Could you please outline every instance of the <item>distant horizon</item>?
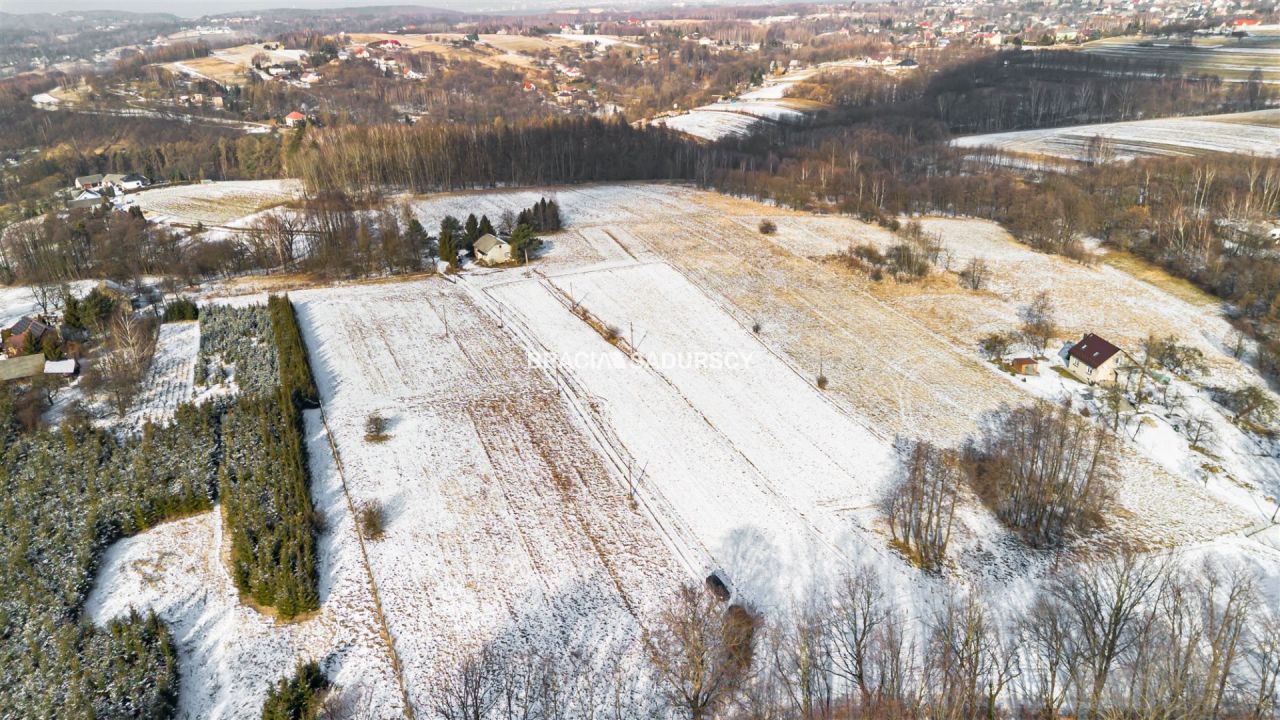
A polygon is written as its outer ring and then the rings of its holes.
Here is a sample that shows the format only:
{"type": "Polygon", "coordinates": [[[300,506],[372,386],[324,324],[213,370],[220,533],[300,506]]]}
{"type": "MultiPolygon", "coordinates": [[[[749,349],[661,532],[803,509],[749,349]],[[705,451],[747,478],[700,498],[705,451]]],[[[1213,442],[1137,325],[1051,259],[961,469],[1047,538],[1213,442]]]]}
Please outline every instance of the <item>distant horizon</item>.
{"type": "MultiPolygon", "coordinates": [[[[240,0],[203,4],[174,3],[170,0],[0,0],[0,12],[19,14],[42,14],[87,11],[113,11],[137,13],[162,13],[184,18],[193,18],[239,12],[260,12],[270,10],[324,10],[365,7],[392,6],[472,12],[517,13],[579,7],[654,7],[676,5],[676,1],[661,2],[598,0],[576,3],[571,0],[482,0],[479,4],[472,0],[434,0],[430,2],[402,2],[395,0],[305,0],[301,2],[286,0],[240,0]]],[[[715,0],[702,0],[689,5],[718,4],[715,0]]],[[[744,4],[784,4],[768,2],[745,2],[744,4]]]]}

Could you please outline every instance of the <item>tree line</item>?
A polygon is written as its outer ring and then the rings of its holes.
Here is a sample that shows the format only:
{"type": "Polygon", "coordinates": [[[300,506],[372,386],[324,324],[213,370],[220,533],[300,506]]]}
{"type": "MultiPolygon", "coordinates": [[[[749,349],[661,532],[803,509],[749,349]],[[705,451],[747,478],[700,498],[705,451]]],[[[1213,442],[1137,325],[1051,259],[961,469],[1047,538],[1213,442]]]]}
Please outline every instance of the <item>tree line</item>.
{"type": "Polygon", "coordinates": [[[230,359],[241,393],[221,415],[222,461],[218,469],[219,490],[231,545],[231,575],[238,589],[260,606],[273,608],[285,619],[314,610],[319,605],[316,547],[317,520],[311,500],[302,411],[319,403],[294,311],[287,297],[272,296],[264,307],[207,309],[201,314],[203,379],[210,382],[208,364],[219,366],[230,359]]]}
{"type": "Polygon", "coordinates": [[[1271,718],[1280,702],[1280,614],[1261,601],[1263,589],[1244,565],[1196,564],[1123,549],[1108,558],[1060,566],[1044,573],[1025,597],[1012,597],[1005,590],[952,589],[915,604],[901,603],[903,589],[872,565],[825,579],[801,598],[762,615],[740,605],[722,603],[700,588],[686,587],[673,593],[639,636],[609,646],[560,649],[554,652],[511,651],[497,642],[486,643],[437,680],[430,702],[431,716],[445,720],[555,719],[586,716],[750,720],[762,718],[830,719],[863,717],[932,720],[1010,717],[1085,717],[1271,718]]]}
{"type": "Polygon", "coordinates": [[[634,128],[624,121],[571,118],[515,124],[497,123],[487,126],[462,126],[439,123],[420,123],[414,126],[345,127],[316,130],[291,166],[312,194],[340,191],[363,197],[390,187],[422,192],[515,185],[539,185],[601,181],[692,178],[698,154],[693,145],[666,130],[634,128]]]}

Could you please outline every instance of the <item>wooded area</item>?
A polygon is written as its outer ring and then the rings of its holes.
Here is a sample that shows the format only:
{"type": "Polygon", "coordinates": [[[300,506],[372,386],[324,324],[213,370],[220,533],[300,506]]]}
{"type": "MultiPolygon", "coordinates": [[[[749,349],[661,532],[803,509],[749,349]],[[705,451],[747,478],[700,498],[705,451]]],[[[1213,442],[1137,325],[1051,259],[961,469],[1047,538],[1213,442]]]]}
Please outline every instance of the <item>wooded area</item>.
{"type": "Polygon", "coordinates": [[[1260,601],[1262,591],[1247,568],[1206,565],[1182,569],[1167,560],[1123,549],[1110,558],[1055,569],[1020,609],[980,589],[954,590],[927,609],[909,610],[892,581],[872,566],[851,570],[811,596],[761,615],[739,605],[719,603],[699,587],[675,592],[647,633],[627,647],[575,647],[572,652],[512,653],[493,643],[484,646],[439,680],[431,714],[443,720],[497,720],[511,717],[568,718],[584,713],[614,717],[751,718],[896,718],[902,720],[960,720],[1003,717],[1085,717],[1272,718],[1280,672],[1280,614],[1260,601]],[[618,660],[628,649],[639,649],[648,662],[636,668],[618,660]]]}
{"type": "Polygon", "coordinates": [[[116,435],[93,427],[86,418],[70,415],[57,430],[27,429],[19,422],[17,398],[10,383],[0,387],[0,669],[8,707],[20,717],[167,717],[176,705],[177,660],[168,631],[152,617],[133,617],[98,630],[80,615],[103,552],[110,543],[169,519],[210,509],[219,494],[233,550],[233,577],[248,596],[288,617],[317,607],[314,515],[308,490],[300,408],[316,395],[288,298],[272,298],[270,307],[205,310],[202,314],[202,365],[232,362],[242,395],[218,405],[180,405],[170,425],[145,425],[140,435],[116,435]]]}

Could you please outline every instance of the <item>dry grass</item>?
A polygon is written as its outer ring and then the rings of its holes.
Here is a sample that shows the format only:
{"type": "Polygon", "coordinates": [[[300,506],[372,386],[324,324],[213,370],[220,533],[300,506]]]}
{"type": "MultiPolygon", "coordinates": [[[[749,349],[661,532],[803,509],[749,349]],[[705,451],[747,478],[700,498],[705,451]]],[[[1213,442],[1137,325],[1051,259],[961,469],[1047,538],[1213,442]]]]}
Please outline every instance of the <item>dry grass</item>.
{"type": "Polygon", "coordinates": [[[244,74],[248,64],[242,65],[212,56],[167,64],[162,66],[176,74],[184,74],[183,68],[189,69],[204,77],[224,85],[239,84],[245,80],[244,74]]]}
{"type": "Polygon", "coordinates": [[[1119,251],[1110,251],[1100,256],[1101,262],[1106,265],[1115,268],[1171,294],[1188,303],[1203,306],[1212,306],[1221,304],[1219,300],[1187,280],[1173,276],[1161,268],[1127,252],[1119,251]]]}

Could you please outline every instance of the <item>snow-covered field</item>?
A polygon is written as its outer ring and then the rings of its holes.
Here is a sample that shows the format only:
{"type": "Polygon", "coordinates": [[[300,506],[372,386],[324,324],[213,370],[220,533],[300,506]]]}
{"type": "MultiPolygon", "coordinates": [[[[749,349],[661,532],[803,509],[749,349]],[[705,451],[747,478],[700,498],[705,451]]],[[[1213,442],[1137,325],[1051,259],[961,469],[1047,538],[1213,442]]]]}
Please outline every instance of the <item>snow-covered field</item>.
{"type": "Polygon", "coordinates": [[[695,108],[683,113],[654,119],[654,123],[700,138],[713,141],[736,136],[744,136],[757,129],[765,122],[799,122],[808,115],[824,108],[821,104],[803,100],[786,99],[787,92],[798,83],[813,78],[822,71],[853,66],[844,61],[832,63],[826,63],[766,79],[761,86],[733,98],[695,108]]]}
{"type": "Polygon", "coordinates": [[[487,643],[514,652],[561,652],[570,647],[604,647],[636,638],[640,619],[651,615],[684,575],[662,536],[629,502],[623,483],[594,449],[549,376],[529,368],[524,353],[498,321],[474,303],[462,287],[440,280],[292,293],[354,503],[378,503],[386,517],[386,537],[368,544],[369,561],[414,706],[427,708],[438,679],[487,643]],[[375,412],[388,419],[390,439],[376,444],[365,440],[365,420],[375,412]]]}
{"type": "Polygon", "coordinates": [[[861,532],[876,521],[873,509],[893,469],[889,442],[827,401],[809,379],[796,372],[675,270],[660,262],[559,273],[549,281],[525,280],[486,288],[503,318],[519,327],[528,347],[537,348],[559,361],[560,382],[593,402],[600,435],[609,439],[607,450],[636,471],[635,486],[644,503],[675,536],[682,557],[701,577],[721,567],[745,600],[760,608],[775,608],[804,593],[815,580],[853,568],[860,557],[888,552],[861,532]],[[565,301],[570,292],[595,316],[634,337],[638,360],[632,360],[571,312],[565,301]]]}
{"type": "Polygon", "coordinates": [[[715,106],[704,106],[683,114],[660,118],[655,123],[686,134],[712,141],[734,136],[744,136],[755,130],[761,122],[760,118],[752,114],[728,109],[720,109],[715,106]]]}
{"type": "Polygon", "coordinates": [[[224,225],[268,207],[285,203],[301,196],[301,183],[291,180],[262,180],[258,181],[233,181],[172,186],[143,191],[133,196],[149,220],[194,227],[198,223],[208,226],[224,225]]]}
{"type": "Polygon", "coordinates": [[[120,541],[107,551],[85,611],[89,618],[100,625],[134,610],[154,610],[173,632],[180,659],[179,718],[238,718],[258,717],[270,684],[291,673],[298,662],[319,660],[332,681],[341,686],[363,718],[394,718],[402,715],[400,696],[387,645],[380,636],[373,598],[360,556],[358,538],[318,411],[308,411],[306,420],[314,505],[324,519],[325,531],[319,542],[321,608],[316,615],[291,623],[281,623],[242,604],[227,568],[220,510],[164,524],[138,536],[120,541]]]}
{"type": "Polygon", "coordinates": [[[140,429],[145,422],[161,424],[172,418],[174,412],[181,403],[191,401],[193,397],[194,370],[200,341],[200,329],[197,321],[164,323],[160,326],[153,359],[143,379],[140,391],[125,420],[126,425],[140,429]]]}
{"type": "MultiPolygon", "coordinates": [[[[918,607],[940,596],[941,580],[924,576],[890,548],[880,503],[892,480],[896,436],[956,445],[979,430],[988,412],[1041,397],[1062,397],[1096,408],[1096,393],[1048,369],[1023,383],[978,356],[978,337],[1015,326],[1019,309],[1042,289],[1051,293],[1064,339],[1095,331],[1133,352],[1149,333],[1172,334],[1205,353],[1213,384],[1231,388],[1258,378],[1228,353],[1230,329],[1219,305],[1192,293],[1171,292],[1104,263],[1088,267],[1026,249],[993,224],[963,219],[925,219],[926,229],[941,233],[953,269],[978,256],[992,267],[991,285],[980,293],[960,288],[953,274],[939,273],[918,284],[875,283],[829,258],[855,241],[887,245],[888,232],[850,219],[808,215],[673,185],[621,184],[403,198],[428,228],[446,214],[499,216],[548,196],[562,207],[568,229],[549,237],[545,256],[527,268],[464,270],[460,275],[292,291],[343,475],[337,476],[317,414],[308,417],[316,500],[325,515],[324,600],[318,617],[281,627],[238,605],[220,558],[217,514],[168,524],[112,548],[89,605],[96,622],[119,614],[130,602],[156,608],[174,626],[183,652],[183,708],[218,707],[227,718],[260,702],[266,681],[286,673],[296,658],[330,658],[334,680],[397,712],[400,695],[388,653],[398,656],[407,695],[423,717],[440,678],[485,646],[537,654],[617,646],[635,639],[680,582],[700,582],[711,569],[722,569],[740,598],[767,612],[860,564],[877,566],[904,602],[918,607]],[[365,566],[342,490],[357,507],[373,503],[385,513],[385,537],[368,542],[365,566]],[[366,441],[365,422],[375,412],[388,420],[387,441],[366,441]],[[765,216],[778,226],[768,237],[755,230],[765,216]],[[390,645],[377,633],[384,617],[390,645]]],[[[1176,378],[1172,390],[1187,393],[1187,411],[1209,415],[1215,431],[1201,449],[1220,458],[1209,472],[1172,413],[1149,407],[1125,425],[1124,477],[1105,538],[1220,560],[1241,559],[1260,573],[1270,602],[1280,602],[1280,540],[1275,529],[1245,536],[1268,517],[1280,488],[1280,461],[1233,425],[1197,385],[1176,378]]],[[[1025,551],[979,505],[968,503],[959,517],[947,581],[1017,594],[1057,557],[1025,551]]]]}
{"type": "Polygon", "coordinates": [[[989,148],[1018,155],[1043,156],[1073,160],[1087,160],[1089,147],[1094,138],[1101,137],[1110,141],[1111,159],[1119,161],[1148,156],[1192,156],[1215,152],[1265,156],[1280,156],[1280,110],[1264,110],[1248,113],[1196,117],[1170,118],[999,133],[961,137],[952,141],[953,146],[970,149],[989,148]]]}
{"type": "Polygon", "coordinates": [[[1081,52],[1117,59],[1178,68],[1180,72],[1190,75],[1214,76],[1225,82],[1247,82],[1258,72],[1262,82],[1270,84],[1280,83],[1280,25],[1258,25],[1248,27],[1243,38],[1220,36],[1196,37],[1188,42],[1183,38],[1165,38],[1134,35],[1106,38],[1083,45],[1081,52]]]}

